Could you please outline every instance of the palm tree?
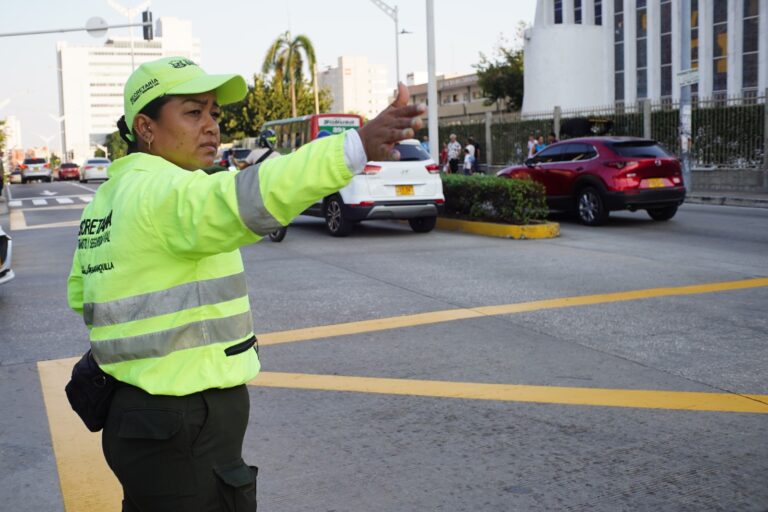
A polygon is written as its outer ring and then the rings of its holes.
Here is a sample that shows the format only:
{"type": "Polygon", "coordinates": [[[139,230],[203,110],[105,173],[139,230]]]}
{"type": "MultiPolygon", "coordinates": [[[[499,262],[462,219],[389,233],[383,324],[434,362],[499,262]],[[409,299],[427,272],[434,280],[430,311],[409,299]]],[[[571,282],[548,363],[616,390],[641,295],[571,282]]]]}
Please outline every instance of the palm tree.
{"type": "MultiPolygon", "coordinates": [[[[303,77],[302,72],[303,64],[306,59],[313,82],[316,86],[315,66],[316,62],[313,45],[307,36],[299,35],[292,39],[290,32],[286,31],[275,40],[270,46],[265,57],[262,68],[264,75],[273,70],[279,84],[283,82],[287,76],[290,86],[292,117],[296,117],[297,113],[296,104],[296,81],[301,82],[303,77]]],[[[318,108],[316,98],[315,111],[318,108]]]]}

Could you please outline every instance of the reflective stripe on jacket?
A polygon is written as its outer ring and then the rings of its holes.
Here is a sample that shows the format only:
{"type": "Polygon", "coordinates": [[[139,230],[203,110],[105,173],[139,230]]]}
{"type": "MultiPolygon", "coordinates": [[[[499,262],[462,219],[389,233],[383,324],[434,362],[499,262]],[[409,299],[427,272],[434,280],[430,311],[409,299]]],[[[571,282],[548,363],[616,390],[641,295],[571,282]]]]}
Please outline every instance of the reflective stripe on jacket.
{"type": "Polygon", "coordinates": [[[104,371],[123,381],[155,394],[184,395],[205,389],[231,387],[251,380],[259,371],[259,360],[253,349],[238,350],[238,345],[253,336],[252,317],[239,247],[256,241],[288,222],[313,203],[345,186],[353,178],[344,161],[344,135],[325,138],[306,145],[294,153],[241,171],[212,174],[182,169],[159,157],[138,153],[117,160],[109,167],[109,180],[102,184],[81,217],[77,248],[68,282],[68,305],[81,314],[89,329],[93,354],[104,371]]]}

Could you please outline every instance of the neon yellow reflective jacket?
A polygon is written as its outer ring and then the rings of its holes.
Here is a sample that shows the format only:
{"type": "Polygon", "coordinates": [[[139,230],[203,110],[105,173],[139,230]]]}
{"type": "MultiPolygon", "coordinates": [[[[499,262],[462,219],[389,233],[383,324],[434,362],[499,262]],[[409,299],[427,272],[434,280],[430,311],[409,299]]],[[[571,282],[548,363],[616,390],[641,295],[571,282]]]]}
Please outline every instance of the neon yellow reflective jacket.
{"type": "Polygon", "coordinates": [[[92,352],[102,369],[119,380],[141,388],[152,394],[184,395],[211,388],[225,388],[245,383],[259,373],[259,360],[249,341],[253,334],[252,319],[239,247],[256,241],[292,219],[317,200],[345,186],[353,178],[344,161],[344,134],[311,142],[289,156],[267,160],[257,168],[208,175],[201,171],[186,171],[161,158],[138,152],[115,161],[109,168],[109,180],[100,187],[81,217],[77,248],[68,282],[69,307],[82,314],[90,333],[92,352]]]}

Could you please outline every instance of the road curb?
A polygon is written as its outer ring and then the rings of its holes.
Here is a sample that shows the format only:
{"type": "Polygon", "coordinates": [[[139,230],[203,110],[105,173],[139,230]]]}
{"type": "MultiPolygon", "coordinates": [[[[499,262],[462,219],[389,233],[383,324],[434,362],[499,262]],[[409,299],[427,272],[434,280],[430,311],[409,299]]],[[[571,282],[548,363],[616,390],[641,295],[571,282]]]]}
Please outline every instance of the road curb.
{"type": "Polygon", "coordinates": [[[528,225],[513,225],[483,222],[461,220],[438,217],[437,222],[437,228],[442,230],[457,231],[474,234],[511,239],[545,239],[558,237],[560,233],[560,223],[546,222],[542,224],[528,225]]]}
{"type": "Polygon", "coordinates": [[[714,205],[737,206],[747,207],[768,208],[768,199],[759,198],[737,197],[733,197],[711,194],[706,195],[687,196],[684,202],[692,204],[709,204],[714,205]]]}

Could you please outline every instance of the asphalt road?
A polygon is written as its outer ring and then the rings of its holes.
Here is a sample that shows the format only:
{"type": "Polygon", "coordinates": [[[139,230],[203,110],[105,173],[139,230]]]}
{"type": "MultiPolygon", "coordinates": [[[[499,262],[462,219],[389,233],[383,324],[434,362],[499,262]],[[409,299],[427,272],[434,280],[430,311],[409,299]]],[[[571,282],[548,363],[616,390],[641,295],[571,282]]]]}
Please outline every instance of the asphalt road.
{"type": "MultiPolygon", "coordinates": [[[[768,393],[768,286],[760,284],[740,289],[720,283],[768,278],[768,210],[686,204],[670,223],[654,223],[644,213],[615,213],[604,228],[586,228],[563,218],[559,239],[515,241],[444,232],[416,235],[404,224],[381,222],[362,224],[349,239],[330,238],[319,219],[299,218],[282,243],[263,242],[243,249],[256,328],[265,344],[261,348],[265,383],[249,386],[252,408],[244,459],[260,467],[260,511],[427,511],[768,511],[768,414],[673,405],[675,392],[702,392],[728,399],[751,395],[758,406],[768,393]],[[613,300],[620,292],[714,284],[661,297],[647,291],[613,300]],[[599,405],[595,394],[579,404],[568,403],[575,394],[600,390],[619,401],[613,406],[599,405]],[[486,400],[451,392],[488,383],[486,400]],[[520,385],[523,392],[543,393],[531,401],[510,398],[508,385],[520,385]],[[649,390],[649,402],[641,407],[622,391],[649,390]],[[350,391],[337,391],[343,376],[361,377],[350,391]],[[490,315],[484,306],[529,304],[490,315]],[[598,298],[581,306],[562,298],[593,295],[598,298]],[[447,310],[450,318],[437,321],[430,313],[447,310]],[[304,340],[292,329],[315,328],[304,340]],[[340,324],[385,318],[376,325],[340,324]]],[[[83,429],[64,443],[84,455],[70,456],[50,436],[64,420],[42,396],[38,362],[80,356],[87,346],[85,327],[66,307],[66,284],[79,214],[90,193],[78,184],[12,185],[11,216],[0,215],[2,226],[14,225],[16,279],[0,288],[0,457],[0,510],[34,511],[89,510],[83,495],[95,490],[60,487],[59,475],[86,471],[94,437],[83,429]]]]}

